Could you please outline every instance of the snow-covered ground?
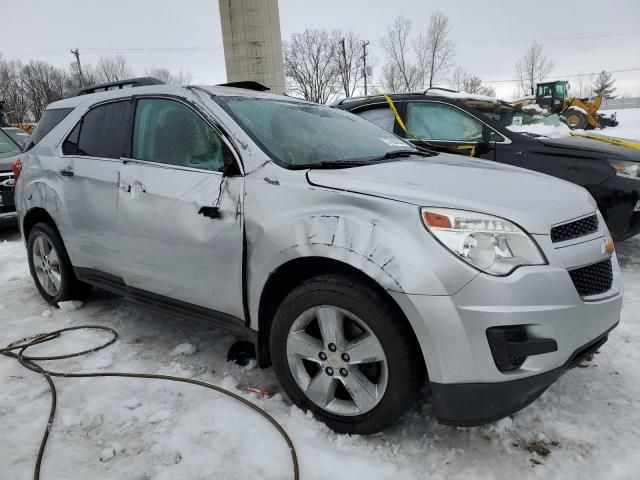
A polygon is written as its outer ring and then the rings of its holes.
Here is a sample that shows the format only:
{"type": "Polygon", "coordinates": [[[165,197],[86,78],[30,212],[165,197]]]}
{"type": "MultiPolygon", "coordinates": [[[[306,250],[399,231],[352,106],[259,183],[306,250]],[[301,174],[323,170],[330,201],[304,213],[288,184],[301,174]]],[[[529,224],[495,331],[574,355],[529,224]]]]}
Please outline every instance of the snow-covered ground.
{"type": "MultiPolygon", "coordinates": [[[[370,437],[337,435],[290,404],[279,391],[273,370],[244,369],[225,360],[225,354],[234,339],[203,324],[175,319],[129,303],[105,293],[95,294],[82,308],[61,310],[48,307],[37,293],[29,275],[24,247],[13,224],[0,228],[0,346],[27,335],[79,324],[99,324],[115,328],[122,337],[114,346],[88,356],[47,365],[56,370],[151,372],[193,377],[227,387],[252,399],[277,419],[291,435],[299,453],[303,479],[515,479],[631,479],[640,477],[640,317],[640,238],[618,245],[626,291],[622,321],[595,359],[565,375],[528,408],[493,425],[460,430],[436,424],[427,398],[389,431],[370,437]],[[246,387],[264,388],[275,394],[267,400],[245,392],[246,387]]],[[[135,479],[291,479],[290,457],[283,441],[265,420],[231,400],[199,387],[148,380],[96,378],[92,379],[56,379],[59,395],[58,412],[43,465],[43,479],[135,479]]],[[[14,360],[0,357],[0,478],[14,480],[29,479],[49,407],[49,394],[45,379],[20,367],[14,360]]],[[[95,344],[103,338],[100,334],[83,332],[69,335],[54,345],[38,347],[39,352],[67,352],[95,344]]]]}
{"type": "MultiPolygon", "coordinates": [[[[617,118],[620,124],[616,127],[607,127],[603,129],[583,131],[584,130],[575,130],[575,132],[582,133],[594,133],[598,135],[602,135],[636,140],[640,140],[640,109],[628,109],[605,111],[599,113],[608,114],[617,113],[617,118]]],[[[572,131],[565,123],[558,121],[554,124],[541,122],[540,123],[517,126],[508,126],[510,130],[518,132],[524,132],[556,138],[570,136],[572,131]]]]}

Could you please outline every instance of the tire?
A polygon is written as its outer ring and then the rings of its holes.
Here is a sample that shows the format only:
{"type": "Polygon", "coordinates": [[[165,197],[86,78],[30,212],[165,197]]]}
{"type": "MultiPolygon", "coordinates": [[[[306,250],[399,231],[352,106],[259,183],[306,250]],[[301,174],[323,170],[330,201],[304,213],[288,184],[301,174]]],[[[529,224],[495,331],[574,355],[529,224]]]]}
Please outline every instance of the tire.
{"type": "Polygon", "coordinates": [[[585,130],[588,126],[588,120],[587,116],[583,111],[573,107],[569,107],[564,113],[566,120],[567,125],[572,129],[580,129],[585,130]]]}
{"type": "Polygon", "coordinates": [[[292,402],[305,411],[311,411],[315,417],[337,432],[366,435],[376,433],[391,425],[412,406],[426,378],[426,374],[421,355],[407,323],[378,293],[356,279],[339,275],[323,275],[304,282],[287,295],[276,312],[270,333],[270,350],[275,373],[286,394],[292,402]],[[343,325],[333,329],[331,325],[343,325]]]}
{"type": "Polygon", "coordinates": [[[85,300],[91,292],[92,286],[82,282],[77,279],[62,240],[57,231],[47,224],[38,222],[30,231],[27,245],[27,249],[30,272],[38,291],[47,303],[56,306],[59,302],[71,300],[85,300]]]}

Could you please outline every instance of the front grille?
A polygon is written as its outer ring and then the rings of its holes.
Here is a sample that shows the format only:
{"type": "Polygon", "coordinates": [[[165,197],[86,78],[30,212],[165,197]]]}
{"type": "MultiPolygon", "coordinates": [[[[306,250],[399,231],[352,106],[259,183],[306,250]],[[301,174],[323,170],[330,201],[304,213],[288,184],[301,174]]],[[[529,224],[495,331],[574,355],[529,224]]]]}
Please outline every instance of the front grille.
{"type": "Polygon", "coordinates": [[[613,271],[611,259],[610,259],[588,266],[569,271],[572,280],[579,294],[583,297],[597,295],[607,292],[611,289],[613,280],[613,271]]]}
{"type": "Polygon", "coordinates": [[[553,243],[565,241],[581,237],[597,232],[598,228],[598,219],[594,213],[594,215],[561,225],[551,228],[551,239],[553,243]]]}

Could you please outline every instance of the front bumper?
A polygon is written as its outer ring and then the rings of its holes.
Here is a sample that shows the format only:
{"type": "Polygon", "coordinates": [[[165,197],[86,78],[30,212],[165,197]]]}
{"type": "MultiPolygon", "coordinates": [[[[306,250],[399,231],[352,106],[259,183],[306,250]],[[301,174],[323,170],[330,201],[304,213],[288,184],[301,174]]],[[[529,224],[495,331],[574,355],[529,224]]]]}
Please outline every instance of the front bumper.
{"type": "Polygon", "coordinates": [[[431,385],[435,415],[443,423],[458,425],[476,425],[496,420],[527,406],[565,371],[583,356],[581,352],[590,346],[597,346],[619,322],[622,300],[620,272],[615,254],[611,256],[614,280],[609,291],[595,297],[580,297],[569,273],[570,269],[602,261],[607,256],[600,252],[607,232],[603,229],[594,235],[576,240],[575,245],[551,244],[548,236],[535,236],[549,261],[549,266],[521,267],[506,278],[480,274],[453,296],[439,296],[392,294],[409,320],[421,346],[431,385]],[[546,353],[529,355],[515,368],[506,370],[499,368],[487,335],[489,328],[516,327],[526,329],[527,338],[553,340],[557,349],[547,349],[546,353]]]}
{"type": "Polygon", "coordinates": [[[604,217],[614,240],[619,241],[629,238],[640,233],[640,181],[635,179],[625,178],[618,176],[614,176],[601,184],[588,188],[597,201],[598,206],[604,217]]]}
{"type": "Polygon", "coordinates": [[[602,335],[577,350],[563,366],[547,372],[515,380],[493,383],[477,383],[447,384],[431,383],[432,400],[439,423],[454,426],[477,426],[492,422],[509,415],[526,407],[539,397],[546,389],[568,370],[575,367],[584,359],[596,351],[607,341],[609,331],[602,335]]]}

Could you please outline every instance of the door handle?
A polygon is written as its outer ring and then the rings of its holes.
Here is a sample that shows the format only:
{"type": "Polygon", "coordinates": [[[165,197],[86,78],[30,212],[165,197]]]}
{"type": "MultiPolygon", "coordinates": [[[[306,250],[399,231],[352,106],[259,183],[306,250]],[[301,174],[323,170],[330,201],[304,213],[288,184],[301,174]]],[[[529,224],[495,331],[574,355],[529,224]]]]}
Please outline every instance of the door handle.
{"type": "Polygon", "coordinates": [[[72,170],[68,169],[62,169],[58,171],[59,175],[65,177],[72,177],[74,176],[74,172],[72,170]]]}
{"type": "Polygon", "coordinates": [[[204,215],[203,216],[211,219],[215,219],[220,217],[219,207],[207,206],[202,206],[198,212],[198,214],[204,215]]]}

